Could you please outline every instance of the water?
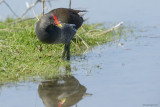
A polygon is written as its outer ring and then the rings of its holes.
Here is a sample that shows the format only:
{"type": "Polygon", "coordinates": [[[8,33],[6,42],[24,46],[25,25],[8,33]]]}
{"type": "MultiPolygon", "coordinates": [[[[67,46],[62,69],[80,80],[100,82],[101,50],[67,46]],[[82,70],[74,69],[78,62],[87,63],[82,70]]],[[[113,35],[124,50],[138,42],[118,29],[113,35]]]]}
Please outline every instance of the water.
{"type": "MultiPolygon", "coordinates": [[[[15,85],[11,84],[4,85],[0,84],[0,107],[44,107],[45,104],[48,107],[58,107],[58,103],[59,105],[61,101],[56,99],[61,99],[64,104],[62,104],[62,107],[72,106],[75,107],[101,107],[99,106],[108,107],[160,107],[160,83],[159,85],[160,77],[160,53],[160,26],[159,28],[160,22],[159,23],[160,16],[159,12],[160,6],[159,8],[160,0],[147,0],[149,1],[141,0],[129,0],[131,1],[123,0],[119,1],[113,0],[94,0],[82,1],[78,0],[74,0],[72,4],[73,8],[87,8],[89,11],[86,17],[89,17],[89,23],[99,22],[103,22],[110,26],[114,23],[121,21],[123,21],[126,26],[135,26],[133,37],[128,37],[126,41],[124,40],[118,41],[111,45],[107,44],[95,47],[94,49],[90,51],[83,57],[72,57],[70,65],[67,66],[66,69],[73,72],[73,76],[69,77],[61,78],[54,78],[53,81],[27,82],[22,82],[15,85]],[[123,43],[123,46],[118,45],[123,43]]],[[[54,7],[62,6],[67,7],[68,5],[68,1],[64,1],[56,1],[53,4],[54,7]]],[[[1,16],[3,14],[0,12],[1,16]]]]}

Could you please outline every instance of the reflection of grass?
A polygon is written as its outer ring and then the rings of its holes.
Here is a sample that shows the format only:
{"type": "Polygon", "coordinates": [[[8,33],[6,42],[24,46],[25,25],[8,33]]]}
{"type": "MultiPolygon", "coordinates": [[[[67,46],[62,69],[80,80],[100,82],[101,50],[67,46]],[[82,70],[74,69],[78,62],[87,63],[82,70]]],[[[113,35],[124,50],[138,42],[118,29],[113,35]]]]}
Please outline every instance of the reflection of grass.
{"type": "MultiPolygon", "coordinates": [[[[62,53],[64,46],[63,44],[59,44],[51,45],[41,44],[36,37],[34,31],[34,26],[36,22],[35,20],[32,20],[19,23],[12,25],[8,25],[7,23],[12,21],[10,20],[5,21],[7,22],[0,22],[0,81],[16,81],[23,80],[27,77],[40,76],[54,76],[60,74],[59,66],[69,62],[61,60],[62,53]]],[[[78,31],[75,37],[72,41],[71,48],[71,55],[78,55],[85,51],[88,47],[92,47],[96,45],[101,44],[112,41],[113,37],[117,39],[119,39],[121,34],[122,34],[122,28],[118,29],[116,32],[102,33],[106,30],[105,29],[102,24],[83,24],[83,25],[78,31]]]]}

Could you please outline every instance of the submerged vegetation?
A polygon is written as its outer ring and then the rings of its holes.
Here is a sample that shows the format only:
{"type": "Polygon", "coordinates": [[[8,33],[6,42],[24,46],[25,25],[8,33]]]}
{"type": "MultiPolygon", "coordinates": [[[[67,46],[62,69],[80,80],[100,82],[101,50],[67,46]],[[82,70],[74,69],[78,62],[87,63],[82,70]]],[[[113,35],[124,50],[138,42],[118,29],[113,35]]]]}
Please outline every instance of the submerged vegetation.
{"type": "MultiPolygon", "coordinates": [[[[0,22],[0,81],[18,81],[26,79],[26,77],[33,77],[38,76],[42,77],[47,76],[55,76],[61,73],[60,67],[63,65],[67,64],[70,62],[64,60],[61,58],[63,49],[64,48],[63,44],[57,44],[51,45],[47,44],[43,44],[36,38],[34,30],[34,26],[36,22],[36,20],[32,20],[24,21],[20,23],[11,24],[7,24],[12,22],[15,20],[9,19],[8,19],[4,22],[0,22]]],[[[77,32],[77,33],[72,41],[71,46],[71,61],[73,56],[77,56],[80,55],[87,50],[97,45],[112,41],[113,39],[114,38],[119,39],[122,34],[123,29],[121,26],[118,30],[114,31],[106,32],[106,28],[101,24],[83,24],[83,25],[77,32]]]]}

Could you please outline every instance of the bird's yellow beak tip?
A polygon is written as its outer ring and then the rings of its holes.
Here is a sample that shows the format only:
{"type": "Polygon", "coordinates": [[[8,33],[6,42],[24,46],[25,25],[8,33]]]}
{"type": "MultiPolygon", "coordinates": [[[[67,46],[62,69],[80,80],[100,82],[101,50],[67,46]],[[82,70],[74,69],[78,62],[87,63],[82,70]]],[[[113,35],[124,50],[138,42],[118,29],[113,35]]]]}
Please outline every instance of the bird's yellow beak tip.
{"type": "Polygon", "coordinates": [[[56,26],[62,27],[64,27],[60,24],[59,24],[56,26]]]}

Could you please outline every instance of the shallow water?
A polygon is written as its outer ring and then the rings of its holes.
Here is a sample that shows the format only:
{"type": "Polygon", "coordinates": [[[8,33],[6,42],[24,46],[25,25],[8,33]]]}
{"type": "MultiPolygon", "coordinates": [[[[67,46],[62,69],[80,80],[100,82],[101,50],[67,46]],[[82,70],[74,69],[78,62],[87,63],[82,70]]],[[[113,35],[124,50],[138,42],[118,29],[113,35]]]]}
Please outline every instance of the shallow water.
{"type": "MultiPolygon", "coordinates": [[[[147,0],[149,1],[141,0],[133,0],[129,1],[125,0],[118,1],[114,0],[107,0],[109,1],[101,0],[97,1],[93,0],[92,1],[93,5],[89,4],[91,0],[85,1],[76,0],[78,1],[73,3],[73,8],[78,7],[88,8],[89,12],[86,17],[90,17],[89,22],[105,22],[107,26],[113,23],[111,22],[115,22],[124,21],[125,26],[134,26],[134,30],[133,35],[127,34],[128,36],[127,40],[115,41],[111,46],[109,43],[96,47],[83,56],[79,57],[72,57],[70,65],[68,65],[64,68],[72,72],[73,76],[69,77],[59,78],[53,78],[52,81],[48,80],[36,82],[24,82],[13,84],[5,84],[7,85],[0,84],[0,107],[44,107],[45,104],[48,107],[58,107],[59,103],[64,101],[62,107],[72,106],[83,107],[101,107],[99,106],[108,107],[160,107],[160,83],[159,85],[160,77],[160,30],[159,23],[160,16],[159,12],[160,6],[159,8],[160,0],[147,0]]],[[[61,7],[61,5],[66,6],[65,2],[59,4],[63,1],[57,2],[61,7]]],[[[53,6],[56,7],[54,3],[53,6]]]]}

